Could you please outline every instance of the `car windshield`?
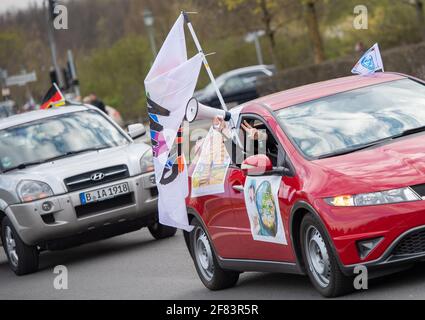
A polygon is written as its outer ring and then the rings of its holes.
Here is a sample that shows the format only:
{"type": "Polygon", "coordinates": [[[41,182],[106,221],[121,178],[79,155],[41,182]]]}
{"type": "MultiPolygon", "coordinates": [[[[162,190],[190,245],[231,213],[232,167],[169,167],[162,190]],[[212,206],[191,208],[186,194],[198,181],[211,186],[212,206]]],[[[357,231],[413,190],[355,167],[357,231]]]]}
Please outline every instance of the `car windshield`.
{"type": "Polygon", "coordinates": [[[406,131],[425,126],[425,86],[415,81],[408,79],[403,79],[341,93],[299,105],[286,108],[276,111],[277,117],[282,127],[293,142],[304,155],[309,158],[321,158],[345,153],[371,145],[375,142],[382,141],[401,134],[406,131]]]}
{"type": "Polygon", "coordinates": [[[65,114],[19,125],[9,128],[0,131],[0,166],[2,171],[6,171],[19,167],[24,167],[30,164],[40,163],[57,158],[69,156],[86,151],[101,149],[122,145],[129,142],[125,136],[110,122],[96,111],[91,110],[65,114]]]}

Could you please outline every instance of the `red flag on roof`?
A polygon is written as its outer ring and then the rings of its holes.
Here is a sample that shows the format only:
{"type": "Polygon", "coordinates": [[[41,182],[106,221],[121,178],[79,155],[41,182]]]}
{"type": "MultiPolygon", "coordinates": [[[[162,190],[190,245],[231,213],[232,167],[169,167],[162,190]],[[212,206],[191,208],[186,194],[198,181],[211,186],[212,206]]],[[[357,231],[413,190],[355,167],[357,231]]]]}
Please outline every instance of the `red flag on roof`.
{"type": "Polygon", "coordinates": [[[59,106],[64,104],[65,103],[65,99],[63,95],[55,83],[54,82],[52,86],[44,97],[42,101],[42,103],[40,109],[48,109],[52,107],[53,106],[59,106]]]}

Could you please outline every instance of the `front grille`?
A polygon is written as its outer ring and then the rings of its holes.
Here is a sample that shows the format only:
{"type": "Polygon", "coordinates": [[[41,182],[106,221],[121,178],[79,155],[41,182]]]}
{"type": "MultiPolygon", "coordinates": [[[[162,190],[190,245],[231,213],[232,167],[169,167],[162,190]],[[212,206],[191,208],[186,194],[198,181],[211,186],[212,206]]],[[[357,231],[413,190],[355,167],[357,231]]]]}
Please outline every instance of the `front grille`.
{"type": "Polygon", "coordinates": [[[425,184],[421,184],[421,185],[412,186],[411,188],[421,197],[425,197],[425,184]]]}
{"type": "Polygon", "coordinates": [[[129,193],[112,198],[107,200],[76,206],[75,209],[77,218],[79,218],[94,214],[128,205],[134,204],[134,198],[133,193],[129,193]]]}
{"type": "Polygon", "coordinates": [[[116,165],[118,166],[109,167],[88,172],[71,177],[65,179],[64,182],[69,192],[88,188],[117,180],[123,179],[129,177],[129,173],[128,169],[126,165],[116,165]],[[92,176],[96,174],[103,174],[104,178],[96,181],[92,180],[92,176]]]}
{"type": "Polygon", "coordinates": [[[409,255],[416,254],[425,253],[425,228],[420,230],[414,231],[405,236],[396,246],[392,254],[395,255],[409,255]]]}

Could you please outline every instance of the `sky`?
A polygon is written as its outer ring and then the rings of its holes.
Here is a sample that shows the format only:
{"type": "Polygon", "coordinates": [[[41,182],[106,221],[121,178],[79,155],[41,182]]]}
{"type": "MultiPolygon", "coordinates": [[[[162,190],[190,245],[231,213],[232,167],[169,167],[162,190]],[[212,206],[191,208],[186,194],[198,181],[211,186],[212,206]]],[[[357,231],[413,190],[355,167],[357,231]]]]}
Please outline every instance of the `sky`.
{"type": "Polygon", "coordinates": [[[15,11],[19,9],[24,9],[28,7],[31,3],[35,3],[39,6],[41,6],[42,5],[44,0],[0,0],[0,14],[5,12],[8,11],[15,11]]]}

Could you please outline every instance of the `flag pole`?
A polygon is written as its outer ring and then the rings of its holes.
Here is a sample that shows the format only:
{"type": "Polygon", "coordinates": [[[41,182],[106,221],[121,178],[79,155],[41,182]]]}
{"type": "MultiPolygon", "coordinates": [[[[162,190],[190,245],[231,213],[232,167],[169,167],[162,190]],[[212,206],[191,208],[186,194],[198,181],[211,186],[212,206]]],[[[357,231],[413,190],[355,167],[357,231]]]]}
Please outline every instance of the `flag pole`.
{"type": "Polygon", "coordinates": [[[382,61],[382,57],[380,52],[380,48],[378,43],[376,43],[376,47],[377,46],[380,57],[380,60],[382,64],[382,69],[381,67],[383,73],[384,71],[385,73],[384,65],[382,61]]]}
{"type": "Polygon", "coordinates": [[[217,85],[213,74],[207,60],[196,34],[188,16],[188,12],[182,11],[183,16],[186,23],[194,41],[196,47],[199,53],[201,53],[203,58],[203,63],[213,86],[220,102],[220,104],[223,110],[228,111],[228,109],[221,93],[217,85]]]}
{"type": "MultiPolygon", "coordinates": [[[[213,86],[220,102],[221,108],[226,111],[228,111],[228,108],[218,87],[214,76],[201,46],[197,36],[190,20],[188,16],[188,12],[182,11],[183,16],[189,30],[191,34],[198,52],[202,54],[203,63],[213,86]]],[[[240,148],[243,148],[242,144],[236,131],[236,125],[231,117],[229,121],[232,132],[233,131],[236,142],[240,148]]]]}

